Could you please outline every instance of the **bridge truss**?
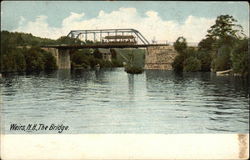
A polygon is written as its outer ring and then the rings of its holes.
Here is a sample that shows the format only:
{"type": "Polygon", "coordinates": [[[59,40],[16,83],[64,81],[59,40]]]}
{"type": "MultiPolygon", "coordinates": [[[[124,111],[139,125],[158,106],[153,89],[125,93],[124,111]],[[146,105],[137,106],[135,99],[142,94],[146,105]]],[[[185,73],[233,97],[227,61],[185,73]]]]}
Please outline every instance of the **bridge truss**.
{"type": "Polygon", "coordinates": [[[137,30],[133,29],[102,29],[98,30],[71,30],[67,36],[73,38],[77,38],[86,42],[89,41],[97,42],[103,44],[101,43],[105,43],[104,40],[107,37],[122,37],[122,36],[126,37],[131,36],[135,37],[136,41],[136,44],[141,44],[148,45],[150,44],[146,38],[137,30]]]}

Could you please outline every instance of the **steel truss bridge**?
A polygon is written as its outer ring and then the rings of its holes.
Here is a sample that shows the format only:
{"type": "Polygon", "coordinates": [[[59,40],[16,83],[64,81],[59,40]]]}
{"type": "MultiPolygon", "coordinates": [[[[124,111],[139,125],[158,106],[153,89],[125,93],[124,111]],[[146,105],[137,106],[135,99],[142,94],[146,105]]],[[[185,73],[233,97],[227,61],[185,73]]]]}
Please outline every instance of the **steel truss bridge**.
{"type": "Polygon", "coordinates": [[[148,40],[137,30],[133,29],[102,29],[98,30],[74,30],[70,31],[70,33],[66,36],[73,38],[78,38],[78,39],[87,41],[90,40],[90,41],[103,43],[103,39],[104,40],[106,36],[129,36],[127,35],[133,36],[136,38],[137,44],[145,44],[143,45],[149,44],[148,40]]]}
{"type": "Polygon", "coordinates": [[[150,46],[165,46],[168,44],[150,44],[148,40],[137,30],[133,29],[102,29],[98,30],[74,30],[70,31],[67,37],[78,39],[86,43],[80,44],[68,44],[54,45],[40,46],[43,47],[49,48],[68,49],[73,49],[94,48],[146,48],[150,46]],[[134,37],[135,41],[137,42],[133,44],[129,43],[106,43],[103,41],[106,37],[134,37]],[[93,43],[87,43],[86,42],[91,41],[93,43]]]}

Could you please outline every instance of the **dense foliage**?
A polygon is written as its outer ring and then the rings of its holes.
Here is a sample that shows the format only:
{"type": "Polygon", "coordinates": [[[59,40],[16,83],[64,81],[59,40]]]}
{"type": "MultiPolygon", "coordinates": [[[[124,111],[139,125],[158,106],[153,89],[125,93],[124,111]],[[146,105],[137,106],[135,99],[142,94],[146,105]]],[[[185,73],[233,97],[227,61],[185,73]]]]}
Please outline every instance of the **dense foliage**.
{"type": "Polygon", "coordinates": [[[200,41],[197,48],[192,50],[187,45],[185,37],[179,37],[174,44],[175,50],[179,53],[176,57],[172,65],[175,71],[209,71],[211,70],[216,71],[220,71],[229,69],[233,69],[234,73],[238,73],[242,75],[249,75],[248,68],[249,59],[248,56],[248,38],[243,34],[242,27],[236,23],[237,21],[232,16],[226,15],[222,15],[217,17],[215,24],[211,26],[205,38],[200,41]]]}
{"type": "Polygon", "coordinates": [[[194,57],[188,57],[184,62],[183,66],[184,66],[183,70],[188,72],[189,71],[200,71],[201,67],[201,63],[200,60],[194,57]]]}
{"type": "Polygon", "coordinates": [[[30,72],[37,71],[41,71],[45,70],[46,71],[53,70],[57,69],[56,62],[55,58],[53,57],[51,53],[44,51],[37,47],[33,47],[28,49],[26,48],[9,49],[6,51],[8,52],[1,55],[1,71],[4,72],[21,72],[26,71],[30,72]]]}
{"type": "Polygon", "coordinates": [[[232,53],[231,56],[232,66],[234,70],[235,73],[239,73],[246,76],[247,75],[249,75],[249,54],[248,47],[249,41],[247,39],[243,39],[243,40],[238,41],[231,53],[232,53]]]}
{"type": "Polygon", "coordinates": [[[61,37],[56,40],[56,44],[62,45],[65,44],[69,44],[67,45],[72,44],[70,45],[74,44],[78,44],[79,45],[83,43],[82,41],[78,39],[72,38],[65,36],[63,36],[61,37]]]}
{"type": "Polygon", "coordinates": [[[53,70],[57,69],[56,62],[55,58],[53,57],[51,53],[45,51],[39,48],[38,45],[55,44],[56,44],[56,41],[51,39],[43,38],[36,37],[30,34],[22,33],[15,32],[1,31],[1,54],[0,58],[1,66],[1,72],[19,72],[28,71],[28,72],[48,70],[53,70]]]}
{"type": "Polygon", "coordinates": [[[174,46],[175,50],[179,53],[176,57],[172,65],[175,71],[179,71],[177,72],[184,71],[188,71],[186,72],[195,71],[200,71],[201,69],[201,62],[198,58],[196,49],[192,47],[188,47],[187,44],[186,39],[183,37],[179,37],[174,44],[174,46]]]}

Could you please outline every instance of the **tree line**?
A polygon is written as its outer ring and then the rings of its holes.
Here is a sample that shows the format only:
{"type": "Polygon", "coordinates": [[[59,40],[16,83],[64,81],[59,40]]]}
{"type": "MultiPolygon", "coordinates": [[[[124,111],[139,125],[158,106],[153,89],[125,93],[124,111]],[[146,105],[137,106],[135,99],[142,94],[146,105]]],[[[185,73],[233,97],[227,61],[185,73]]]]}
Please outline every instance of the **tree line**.
{"type": "Polygon", "coordinates": [[[213,25],[208,29],[207,34],[204,39],[203,39],[198,43],[198,47],[188,47],[185,37],[179,37],[174,44],[174,48],[178,53],[172,65],[175,71],[181,72],[184,71],[188,72],[203,71],[214,71],[212,72],[227,70],[231,69],[234,73],[239,74],[245,76],[249,75],[249,59],[248,48],[249,38],[243,34],[243,30],[241,25],[236,24],[238,21],[229,15],[221,15],[217,17],[214,25],[213,25]]]}

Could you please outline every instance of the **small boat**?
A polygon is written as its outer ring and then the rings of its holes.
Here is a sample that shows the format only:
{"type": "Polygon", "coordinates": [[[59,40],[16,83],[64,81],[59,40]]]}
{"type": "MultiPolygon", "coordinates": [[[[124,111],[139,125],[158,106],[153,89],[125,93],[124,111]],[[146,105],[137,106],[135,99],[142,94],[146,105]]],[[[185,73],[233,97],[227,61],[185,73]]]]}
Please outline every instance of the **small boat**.
{"type": "Polygon", "coordinates": [[[223,71],[217,71],[216,74],[218,76],[222,76],[231,74],[233,70],[231,69],[223,71]]]}

